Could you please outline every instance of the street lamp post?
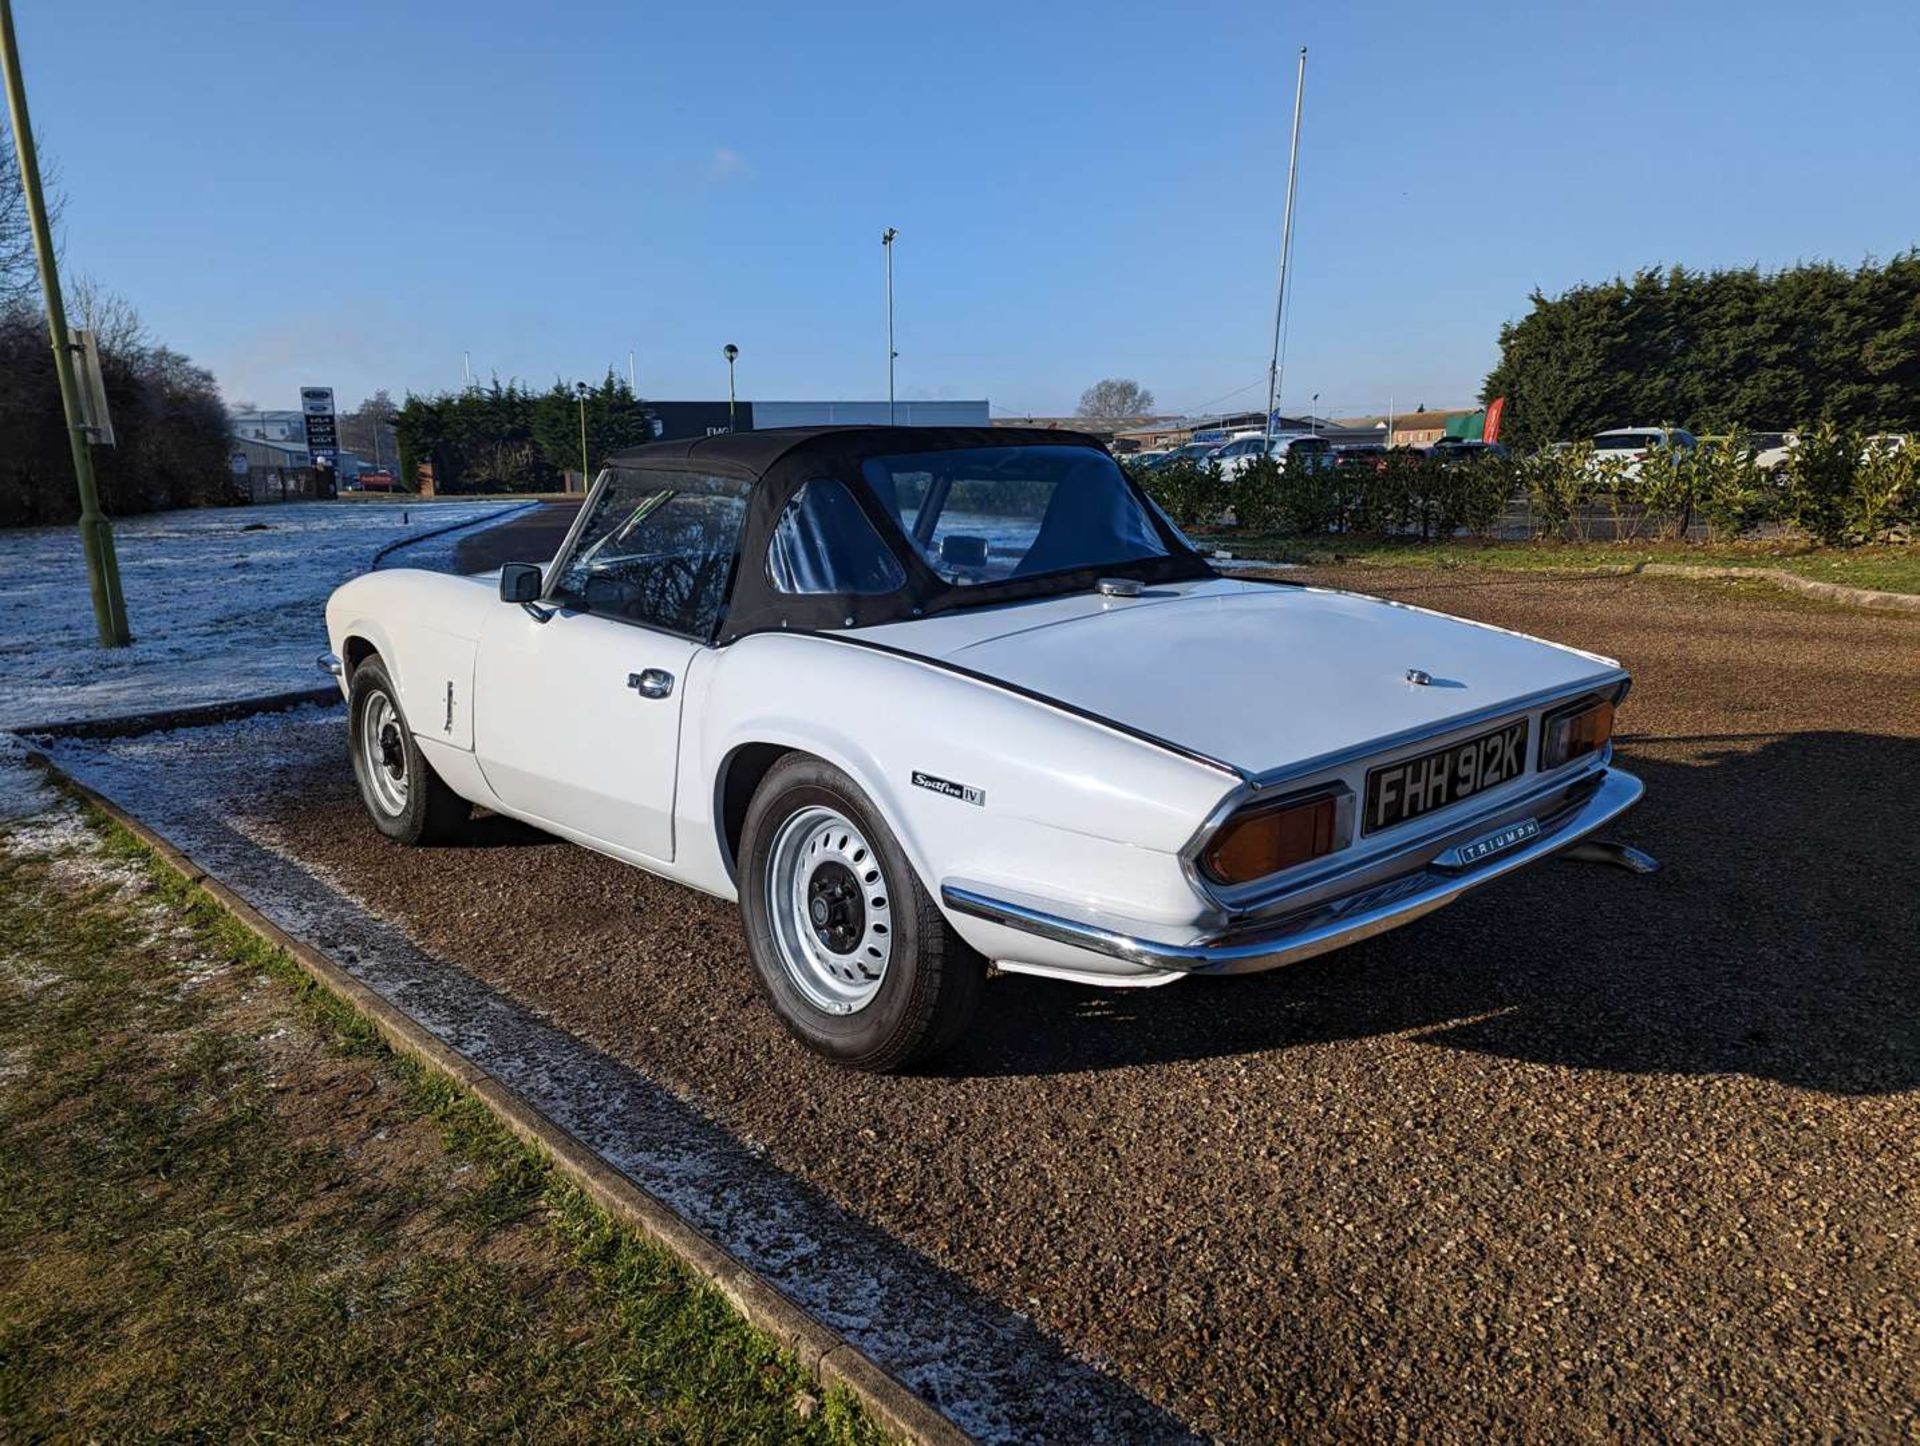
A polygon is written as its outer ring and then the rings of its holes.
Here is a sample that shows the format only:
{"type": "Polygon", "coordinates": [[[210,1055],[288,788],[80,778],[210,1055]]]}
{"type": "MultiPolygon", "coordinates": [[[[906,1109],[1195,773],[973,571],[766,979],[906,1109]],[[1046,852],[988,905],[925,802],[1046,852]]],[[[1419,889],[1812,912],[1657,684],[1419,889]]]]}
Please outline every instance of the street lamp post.
{"type": "Polygon", "coordinates": [[[72,356],[74,345],[69,334],[27,104],[10,1],[0,0],[0,68],[4,68],[9,116],[16,147],[23,197],[29,216],[81,509],[79,524],[99,639],[104,647],[126,646],[131,642],[110,522],[100,507],[91,454],[92,434],[86,421],[72,356]]]}
{"type": "Polygon", "coordinates": [[[588,473],[589,462],[586,405],[589,390],[585,382],[576,382],[576,388],[579,405],[580,431],[582,463],[582,491],[586,491],[590,485],[588,473]]]}
{"type": "Polygon", "coordinates": [[[1313,393],[1311,398],[1310,411],[1310,431],[1317,436],[1317,408],[1319,393],[1313,393]]]}
{"type": "Polygon", "coordinates": [[[887,375],[888,381],[889,425],[895,425],[895,360],[898,354],[894,342],[893,255],[893,245],[899,233],[896,228],[888,227],[883,233],[882,242],[886,260],[887,375]]]}
{"type": "Polygon", "coordinates": [[[729,368],[729,432],[737,430],[736,417],[735,364],[740,351],[736,345],[729,343],[724,346],[723,352],[729,368]]]}

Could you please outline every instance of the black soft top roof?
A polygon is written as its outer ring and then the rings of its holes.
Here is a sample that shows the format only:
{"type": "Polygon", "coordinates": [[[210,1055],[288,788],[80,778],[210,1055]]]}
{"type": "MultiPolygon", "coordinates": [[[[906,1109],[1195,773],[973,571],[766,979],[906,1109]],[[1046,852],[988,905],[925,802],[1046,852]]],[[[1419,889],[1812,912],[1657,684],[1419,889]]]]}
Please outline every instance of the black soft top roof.
{"type": "Polygon", "coordinates": [[[770,429],[660,442],[629,449],[607,459],[609,469],[680,471],[737,481],[748,500],[738,562],[730,580],[728,604],[714,641],[726,642],[752,632],[789,629],[819,631],[898,621],[958,608],[1005,603],[1091,587],[1100,576],[1116,575],[1153,583],[1216,575],[1165,517],[1128,482],[1166,550],[1164,555],[959,587],[938,576],[903,535],[897,522],[862,480],[861,463],[876,456],[1026,446],[1083,447],[1105,458],[1109,455],[1099,439],[1078,431],[1034,428],[831,426],[770,429]],[[784,506],[806,481],[819,476],[843,481],[906,577],[901,588],[886,594],[788,594],[774,590],[765,565],[767,545],[784,506]]]}
{"type": "Polygon", "coordinates": [[[1000,427],[902,427],[871,425],[838,425],[764,429],[650,443],[623,451],[608,459],[607,465],[702,470],[754,480],[767,476],[780,462],[805,460],[818,465],[832,460],[911,452],[1014,445],[1080,445],[1105,450],[1100,440],[1086,433],[1070,430],[1000,427]]]}

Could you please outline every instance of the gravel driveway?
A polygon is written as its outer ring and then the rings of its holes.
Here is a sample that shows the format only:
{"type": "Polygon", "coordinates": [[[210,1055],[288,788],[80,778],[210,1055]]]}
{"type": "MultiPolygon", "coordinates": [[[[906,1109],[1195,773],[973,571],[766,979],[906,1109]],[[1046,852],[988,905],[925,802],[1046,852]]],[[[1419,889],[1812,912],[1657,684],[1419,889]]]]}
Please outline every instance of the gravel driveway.
{"type": "Polygon", "coordinates": [[[1365,570],[1325,578],[1619,655],[1637,674],[1620,753],[1650,792],[1619,834],[1666,861],[1657,878],[1558,862],[1492,888],[1401,932],[1274,974],[1115,994],[1014,976],[992,980],[976,1031],[934,1074],[882,1079],[840,1072],[791,1045],[754,995],[733,910],[502,820],[482,820],[469,847],[408,853],[381,843],[354,801],[342,755],[315,760],[308,789],[269,802],[279,838],[436,951],[669,1085],[849,1207],[1045,1325],[1202,1429],[1249,1442],[1289,1435],[1429,1436],[1905,1437],[1920,1427],[1920,942],[1920,618],[1847,612],[1736,584],[1365,570]]]}

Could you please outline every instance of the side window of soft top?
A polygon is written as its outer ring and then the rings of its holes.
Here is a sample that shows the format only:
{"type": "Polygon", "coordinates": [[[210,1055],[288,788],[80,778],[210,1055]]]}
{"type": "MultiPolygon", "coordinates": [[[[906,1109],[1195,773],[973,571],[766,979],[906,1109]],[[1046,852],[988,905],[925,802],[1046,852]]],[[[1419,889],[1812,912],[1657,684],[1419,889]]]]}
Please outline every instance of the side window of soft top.
{"type": "Polygon", "coordinates": [[[873,595],[894,592],[905,584],[906,574],[848,488],[836,479],[816,478],[805,482],[785,506],[769,540],[767,559],[768,576],[775,590],[792,595],[873,595]]]}
{"type": "Polygon", "coordinates": [[[561,562],[550,594],[557,601],[599,614],[703,640],[710,640],[723,610],[745,515],[743,485],[732,480],[664,470],[614,468],[582,524],[575,547],[561,562]]]}

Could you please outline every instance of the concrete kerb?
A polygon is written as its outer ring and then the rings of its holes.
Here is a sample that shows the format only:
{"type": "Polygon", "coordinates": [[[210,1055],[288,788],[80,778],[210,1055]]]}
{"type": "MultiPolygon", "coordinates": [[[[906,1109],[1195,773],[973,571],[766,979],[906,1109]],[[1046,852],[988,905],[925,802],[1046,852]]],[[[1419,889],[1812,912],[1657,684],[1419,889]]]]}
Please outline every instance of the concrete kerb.
{"type": "Polygon", "coordinates": [[[1827,600],[1861,608],[1915,612],[1920,612],[1920,594],[1899,593],[1861,588],[1805,577],[1785,570],[1734,566],[1723,567],[1647,562],[1634,569],[1647,575],[1702,579],[1756,579],[1827,600]]]}
{"type": "MultiPolygon", "coordinates": [[[[1755,580],[1841,604],[1868,609],[1920,612],[1920,594],[1893,592],[1862,588],[1810,578],[1782,569],[1724,565],[1675,564],[1645,561],[1569,569],[1555,574],[1543,570],[1538,576],[1583,579],[1647,575],[1699,580],[1755,580]]],[[[1393,567],[1392,557],[1342,557],[1331,551],[1306,563],[1281,563],[1258,559],[1228,559],[1215,565],[1230,575],[1257,574],[1264,570],[1290,570],[1305,566],[1393,567]]]]}
{"type": "Polygon", "coordinates": [[[10,726],[9,731],[29,743],[38,738],[114,739],[182,728],[205,726],[307,706],[339,703],[343,697],[337,685],[323,686],[213,704],[169,708],[108,718],[72,720],[10,726]]]}
{"type": "Polygon", "coordinates": [[[436,1036],[318,950],[288,934],[142,822],[72,776],[46,754],[33,749],[29,759],[60,786],[124,828],[190,884],[202,889],[253,935],[288,954],[308,976],[367,1018],[391,1047],[447,1077],[471,1093],[518,1136],[540,1150],[601,1208],[660,1243],[721,1292],[748,1322],[783,1345],[823,1385],[843,1384],[885,1428],[907,1440],[941,1446],[963,1446],[973,1439],[841,1335],[798,1308],[765,1279],[632,1180],[609,1166],[591,1149],[517,1093],[436,1036]]]}

